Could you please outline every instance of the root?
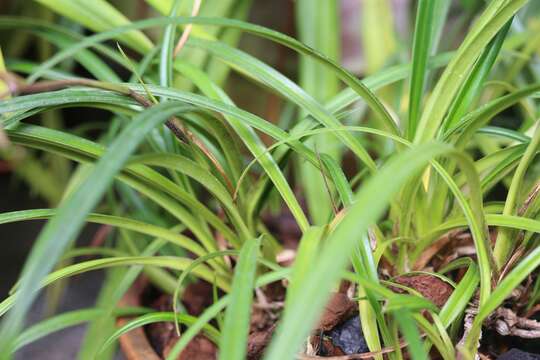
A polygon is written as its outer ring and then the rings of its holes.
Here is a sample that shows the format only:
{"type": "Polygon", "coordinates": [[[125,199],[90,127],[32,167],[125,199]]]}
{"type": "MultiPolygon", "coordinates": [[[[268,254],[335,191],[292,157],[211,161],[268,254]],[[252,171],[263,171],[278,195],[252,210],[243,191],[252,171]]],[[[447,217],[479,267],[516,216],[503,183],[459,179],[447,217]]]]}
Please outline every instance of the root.
{"type": "Polygon", "coordinates": [[[515,312],[508,308],[499,308],[494,314],[494,320],[492,320],[492,326],[497,333],[504,336],[514,336],[529,339],[533,339],[540,338],[540,322],[515,315],[515,312]]]}

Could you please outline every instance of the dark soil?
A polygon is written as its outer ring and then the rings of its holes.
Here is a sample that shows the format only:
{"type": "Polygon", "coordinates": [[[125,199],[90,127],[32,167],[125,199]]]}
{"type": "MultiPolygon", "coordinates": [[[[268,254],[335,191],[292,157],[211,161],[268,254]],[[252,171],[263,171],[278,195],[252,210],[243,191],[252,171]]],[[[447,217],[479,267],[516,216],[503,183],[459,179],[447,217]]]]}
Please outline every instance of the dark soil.
{"type": "MultiPolygon", "coordinates": [[[[512,359],[514,358],[509,357],[502,357],[509,353],[507,356],[515,355],[518,351],[536,356],[530,359],[540,359],[540,339],[524,339],[512,336],[502,336],[492,330],[484,329],[482,339],[482,344],[480,351],[484,354],[488,355],[492,358],[512,359]]],[[[515,358],[519,360],[520,358],[515,358]]]]}
{"type": "MultiPolygon", "coordinates": [[[[349,284],[343,284],[339,291],[331,296],[318,323],[309,339],[308,355],[328,357],[358,354],[369,352],[362,331],[357,302],[350,299],[346,294],[349,284]]],[[[251,360],[261,359],[270,341],[278,321],[282,304],[285,298],[286,289],[282,282],[277,282],[258,290],[256,300],[252,310],[246,359],[251,360]]],[[[444,306],[453,291],[453,286],[436,276],[415,273],[396,277],[391,280],[395,283],[415,290],[440,308],[444,306]]],[[[522,350],[530,350],[531,341],[517,341],[492,333],[489,329],[485,329],[482,344],[481,352],[491,359],[540,359],[540,355],[528,353],[522,350]]],[[[183,293],[182,302],[187,312],[193,316],[199,316],[213,301],[212,286],[205,282],[199,281],[189,285],[183,293]]],[[[289,213],[284,213],[278,216],[269,216],[264,220],[268,228],[281,242],[284,247],[294,251],[297,246],[300,233],[289,213]]],[[[146,326],[146,331],[154,350],[164,358],[178,340],[173,323],[158,323],[146,326]]],[[[207,360],[216,359],[218,350],[216,345],[202,335],[197,335],[177,359],[182,360],[207,360]]],[[[155,292],[147,297],[146,304],[160,311],[172,311],[171,297],[155,292]]],[[[434,262],[447,263],[449,258],[456,258],[447,254],[440,256],[440,247],[433,252],[430,259],[424,264],[432,267],[434,262]]],[[[459,242],[465,248],[470,240],[466,235],[448,242],[459,242]]],[[[403,287],[389,286],[395,293],[408,293],[403,287]]],[[[458,272],[450,276],[458,282],[461,276],[458,272]]],[[[438,356],[435,350],[431,357],[437,360],[438,356]]],[[[447,243],[441,243],[442,247],[446,247],[447,243]]],[[[431,319],[426,311],[426,318],[431,319]]]]}
{"type": "MultiPolygon", "coordinates": [[[[247,360],[256,360],[261,358],[265,349],[269,342],[275,328],[278,315],[274,309],[264,309],[254,306],[253,308],[248,341],[247,360]]],[[[145,331],[154,350],[159,356],[165,358],[179,339],[176,333],[174,324],[170,322],[160,322],[147,325],[145,331]]],[[[203,281],[189,284],[183,294],[181,301],[189,315],[198,316],[208,307],[212,304],[212,285],[203,281]]],[[[197,335],[188,345],[178,358],[178,360],[210,360],[217,359],[217,345],[202,335],[197,335]]],[[[142,296],[143,304],[159,311],[169,312],[173,311],[172,296],[162,294],[156,289],[149,287],[142,296]]],[[[279,282],[263,289],[266,300],[272,303],[284,300],[285,289],[279,282]]]]}
{"type": "MultiPolygon", "coordinates": [[[[145,326],[145,331],[152,346],[157,354],[164,358],[166,357],[178,340],[174,323],[168,322],[159,322],[145,326]]],[[[200,315],[206,308],[212,304],[212,285],[203,281],[199,281],[188,285],[183,293],[182,302],[188,314],[194,316],[200,315]]],[[[199,334],[190,342],[178,358],[178,360],[212,360],[217,359],[217,346],[211,341],[204,336],[199,334]]],[[[159,311],[173,311],[172,296],[162,294],[154,288],[148,288],[143,295],[143,304],[151,307],[159,311]]]]}
{"type": "Polygon", "coordinates": [[[515,349],[511,349],[511,350],[503,354],[496,359],[499,360],[540,360],[540,355],[522,351],[522,350],[515,349]]]}

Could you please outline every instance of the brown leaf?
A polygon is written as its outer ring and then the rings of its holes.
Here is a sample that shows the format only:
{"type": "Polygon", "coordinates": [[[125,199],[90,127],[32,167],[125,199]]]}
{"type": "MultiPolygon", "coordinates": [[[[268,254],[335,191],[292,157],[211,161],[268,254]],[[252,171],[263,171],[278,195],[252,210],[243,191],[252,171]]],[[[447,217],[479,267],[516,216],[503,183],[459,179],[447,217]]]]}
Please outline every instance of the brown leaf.
{"type": "MultiPolygon", "coordinates": [[[[441,308],[446,302],[452,293],[454,288],[446,282],[435,276],[424,274],[419,274],[417,275],[405,275],[399,276],[394,279],[394,282],[411,288],[417,291],[427,299],[433,302],[437,307],[441,308]]],[[[404,290],[400,289],[392,288],[393,291],[400,293],[404,293],[404,290]]]]}
{"type": "Polygon", "coordinates": [[[351,300],[348,296],[342,293],[334,293],[325,308],[318,325],[317,328],[319,330],[327,331],[333,328],[338,324],[345,320],[349,317],[356,312],[357,306],[355,302],[351,300]]]}

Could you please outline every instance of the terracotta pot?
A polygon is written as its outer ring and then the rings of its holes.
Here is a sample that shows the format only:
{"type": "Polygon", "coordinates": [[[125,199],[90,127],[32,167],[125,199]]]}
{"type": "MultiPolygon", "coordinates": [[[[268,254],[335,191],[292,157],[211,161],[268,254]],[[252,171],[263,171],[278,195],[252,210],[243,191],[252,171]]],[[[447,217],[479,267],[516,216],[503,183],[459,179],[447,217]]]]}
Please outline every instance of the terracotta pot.
{"type": "MultiPolygon", "coordinates": [[[[148,340],[143,328],[140,327],[130,331],[120,337],[120,346],[124,355],[127,360],[162,360],[162,358],[156,353],[148,340]]],[[[147,283],[142,281],[136,281],[120,302],[121,306],[141,306],[140,297],[147,283]]],[[[117,321],[118,326],[124,325],[130,320],[124,318],[117,321]]]]}

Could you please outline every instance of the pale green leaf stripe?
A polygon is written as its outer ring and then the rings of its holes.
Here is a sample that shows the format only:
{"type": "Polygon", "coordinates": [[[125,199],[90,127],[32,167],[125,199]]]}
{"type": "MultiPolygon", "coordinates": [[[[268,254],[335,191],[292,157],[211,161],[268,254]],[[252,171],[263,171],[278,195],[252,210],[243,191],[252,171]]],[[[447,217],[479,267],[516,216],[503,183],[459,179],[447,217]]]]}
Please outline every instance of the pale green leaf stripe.
{"type": "MultiPolygon", "coordinates": [[[[153,128],[167,120],[170,116],[186,109],[186,105],[173,102],[169,102],[146,110],[136,117],[124,129],[97,163],[92,171],[76,190],[66,199],[56,215],[49,221],[40,234],[24,267],[21,278],[21,287],[17,297],[16,305],[3,321],[0,330],[0,348],[5,349],[4,353],[10,353],[17,335],[22,329],[27,312],[37,295],[36,286],[51,270],[63,251],[81,230],[87,215],[97,204],[115,176],[121,169],[125,162],[143,139],[153,128]]],[[[0,359],[7,359],[10,355],[1,355],[0,359]]]]}
{"type": "Polygon", "coordinates": [[[247,240],[242,247],[235,270],[230,294],[231,300],[226,312],[222,334],[219,344],[219,360],[243,360],[246,356],[251,310],[251,306],[253,298],[253,291],[255,282],[257,258],[261,238],[247,240]]]}
{"type": "Polygon", "coordinates": [[[415,174],[425,166],[430,160],[447,152],[451,151],[451,147],[439,144],[428,144],[409,150],[392,158],[386,165],[363,186],[356,198],[356,202],[351,206],[342,220],[330,236],[315,268],[307,275],[296,291],[303,294],[303,299],[310,299],[310,306],[306,306],[305,302],[298,300],[291,302],[284,312],[283,318],[271,343],[266,356],[265,360],[281,360],[294,358],[301,344],[307,336],[328,298],[328,294],[333,284],[337,281],[349,258],[351,252],[357,241],[378,218],[385,210],[390,200],[411,175],[415,174]],[[384,192],[377,191],[382,187],[386,188],[384,192]]]}

